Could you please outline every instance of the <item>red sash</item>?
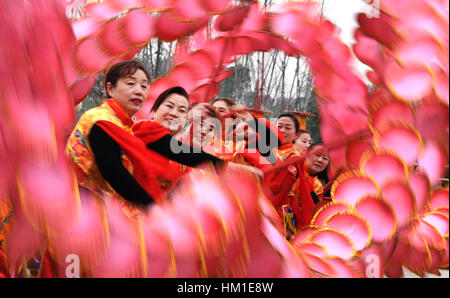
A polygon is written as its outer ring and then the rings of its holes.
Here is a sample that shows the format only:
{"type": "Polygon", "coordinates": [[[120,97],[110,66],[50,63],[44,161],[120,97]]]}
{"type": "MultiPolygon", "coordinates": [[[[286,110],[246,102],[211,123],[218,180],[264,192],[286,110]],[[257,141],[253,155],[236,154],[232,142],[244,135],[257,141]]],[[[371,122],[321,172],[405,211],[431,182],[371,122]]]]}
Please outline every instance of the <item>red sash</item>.
{"type": "MultiPolygon", "coordinates": [[[[169,175],[169,160],[165,157],[153,151],[149,150],[143,140],[127,132],[118,126],[109,121],[102,121],[104,120],[95,122],[100,127],[124,150],[126,155],[133,165],[133,176],[137,181],[157,203],[163,199],[163,192],[157,180],[160,178],[166,179],[167,175],[169,175]]],[[[146,121],[145,129],[155,140],[169,133],[161,126],[155,122],[146,121]]]]}

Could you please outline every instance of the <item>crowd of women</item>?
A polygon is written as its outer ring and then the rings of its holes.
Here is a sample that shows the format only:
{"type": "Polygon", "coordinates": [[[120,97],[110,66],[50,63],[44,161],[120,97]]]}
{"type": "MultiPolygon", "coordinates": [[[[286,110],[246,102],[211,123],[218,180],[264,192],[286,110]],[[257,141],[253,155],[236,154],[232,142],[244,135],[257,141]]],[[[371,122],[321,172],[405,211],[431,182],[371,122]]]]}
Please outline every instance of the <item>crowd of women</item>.
{"type": "MultiPolygon", "coordinates": [[[[182,177],[191,171],[211,171],[215,173],[228,169],[246,171],[260,179],[265,196],[272,202],[284,226],[283,234],[289,241],[304,226],[309,224],[318,206],[330,199],[327,171],[329,163],[327,149],[321,144],[311,145],[311,137],[309,132],[300,128],[300,123],[294,114],[283,113],[274,121],[262,118],[262,111],[245,107],[228,98],[216,98],[207,103],[190,103],[188,93],[181,86],[174,86],[161,93],[155,100],[148,119],[135,121],[134,116],[140,109],[147,98],[151,80],[149,73],[141,63],[133,60],[118,63],[106,70],[103,83],[108,99],[100,106],[86,111],[75,125],[67,141],[66,152],[76,174],[80,193],[90,192],[102,200],[116,200],[127,217],[136,218],[143,213],[147,213],[153,205],[170,201],[172,192],[182,177]]],[[[51,256],[47,252],[43,259],[35,264],[41,271],[40,276],[53,276],[51,256]],[[45,262],[50,266],[45,269],[45,262]]],[[[35,266],[29,263],[28,272],[35,266]]]]}
{"type": "Polygon", "coordinates": [[[146,69],[137,61],[127,61],[112,66],[103,77],[108,99],[102,106],[89,110],[80,118],[68,140],[66,151],[77,171],[79,184],[102,196],[106,194],[120,200],[131,215],[140,212],[157,203],[170,198],[170,192],[176,185],[179,178],[187,172],[209,163],[214,171],[229,167],[252,172],[260,177],[269,190],[268,195],[284,223],[287,238],[293,236],[299,228],[310,223],[317,204],[330,199],[327,172],[329,159],[326,148],[322,144],[311,145],[311,137],[308,131],[301,129],[299,121],[294,114],[284,113],[279,116],[276,125],[228,98],[215,98],[209,103],[189,103],[189,95],[182,87],[174,86],[161,93],[152,106],[152,120],[133,121],[133,116],[141,107],[146,99],[151,79],[146,69]],[[298,157],[296,162],[282,165],[294,157],[298,157]],[[276,170],[267,170],[277,166],[276,170]]]}

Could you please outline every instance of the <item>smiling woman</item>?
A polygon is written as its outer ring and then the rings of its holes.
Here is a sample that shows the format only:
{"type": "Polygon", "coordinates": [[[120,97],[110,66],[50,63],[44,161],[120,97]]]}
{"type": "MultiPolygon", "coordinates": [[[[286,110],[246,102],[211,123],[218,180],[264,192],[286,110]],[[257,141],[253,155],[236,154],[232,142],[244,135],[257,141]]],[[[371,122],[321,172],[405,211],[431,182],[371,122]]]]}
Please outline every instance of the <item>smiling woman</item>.
{"type": "Polygon", "coordinates": [[[141,107],[146,98],[150,77],[148,72],[142,64],[136,61],[124,61],[111,66],[105,73],[103,84],[106,90],[108,98],[105,103],[84,113],[76,125],[69,138],[66,147],[66,153],[72,161],[77,174],[79,185],[89,189],[101,197],[106,196],[115,197],[124,203],[131,212],[135,206],[145,206],[153,202],[153,198],[157,193],[148,193],[133,176],[132,164],[129,157],[124,152],[121,141],[132,135],[133,116],[141,107]]]}
{"type": "Polygon", "coordinates": [[[107,71],[105,75],[104,82],[108,97],[114,99],[124,110],[131,118],[141,108],[147,96],[147,91],[149,84],[150,76],[145,68],[136,62],[132,63],[121,63],[117,64],[107,71]]]}
{"type": "Polygon", "coordinates": [[[152,107],[151,111],[154,112],[154,121],[160,124],[170,131],[173,135],[183,127],[187,120],[188,114],[189,100],[189,96],[185,89],[179,86],[178,86],[167,89],[159,95],[152,107]]]}

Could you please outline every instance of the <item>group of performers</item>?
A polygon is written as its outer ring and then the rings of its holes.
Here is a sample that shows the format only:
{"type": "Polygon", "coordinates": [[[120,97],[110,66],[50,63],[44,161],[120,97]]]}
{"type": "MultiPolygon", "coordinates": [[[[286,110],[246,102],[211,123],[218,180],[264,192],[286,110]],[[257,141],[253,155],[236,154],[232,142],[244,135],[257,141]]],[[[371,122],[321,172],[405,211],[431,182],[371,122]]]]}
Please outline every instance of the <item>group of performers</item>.
{"type": "Polygon", "coordinates": [[[109,99],[101,106],[88,111],[80,118],[68,140],[66,151],[77,170],[79,184],[100,195],[107,195],[121,200],[129,212],[136,212],[168,198],[178,179],[187,171],[209,162],[218,170],[223,167],[233,167],[253,172],[261,177],[270,190],[269,197],[284,221],[287,239],[296,234],[297,230],[311,221],[316,204],[330,197],[329,190],[323,188],[328,184],[327,171],[329,160],[327,149],[321,144],[311,145],[311,137],[308,131],[300,129],[300,123],[296,116],[290,113],[280,114],[277,126],[228,98],[215,98],[209,103],[189,104],[189,95],[182,87],[174,86],[159,95],[152,107],[153,119],[134,122],[133,117],[144,104],[150,84],[150,76],[144,66],[134,60],[116,64],[105,72],[104,85],[109,99]],[[295,156],[302,157],[296,162],[264,176],[264,170],[284,162],[295,156]],[[276,142],[270,142],[275,135],[276,142]],[[235,121],[224,121],[231,118],[235,121]]]}
{"type": "Polygon", "coordinates": [[[147,97],[151,79],[149,73],[141,63],[133,60],[115,64],[105,72],[103,84],[108,98],[103,104],[84,113],[76,124],[67,141],[66,154],[72,162],[80,188],[88,189],[100,198],[107,198],[119,201],[126,215],[133,218],[146,211],[152,206],[168,200],[180,177],[189,171],[203,170],[220,171],[226,167],[250,172],[259,177],[269,200],[273,203],[284,225],[286,239],[290,239],[304,226],[309,224],[318,205],[330,199],[327,172],[329,161],[327,149],[321,144],[311,145],[311,136],[309,132],[300,128],[300,122],[294,114],[284,113],[279,116],[276,124],[262,117],[262,111],[247,108],[228,98],[215,98],[209,103],[190,103],[188,93],[182,87],[174,86],[166,90],[157,97],[151,110],[153,115],[151,120],[134,121],[134,116],[142,107],[147,97]],[[286,164],[295,157],[297,161],[286,164]]]}

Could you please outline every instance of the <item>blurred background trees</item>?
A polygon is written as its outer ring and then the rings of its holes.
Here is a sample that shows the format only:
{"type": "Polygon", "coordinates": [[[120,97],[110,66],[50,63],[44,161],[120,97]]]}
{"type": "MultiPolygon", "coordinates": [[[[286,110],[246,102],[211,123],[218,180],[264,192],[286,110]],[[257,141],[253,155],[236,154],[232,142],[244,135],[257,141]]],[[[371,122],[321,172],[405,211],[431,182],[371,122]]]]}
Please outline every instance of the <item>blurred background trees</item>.
{"type": "MultiPolygon", "coordinates": [[[[239,57],[229,68],[235,72],[220,84],[220,90],[217,96],[231,98],[240,104],[254,108],[258,108],[273,112],[265,117],[269,118],[275,118],[286,110],[312,113],[317,116],[307,118],[307,128],[312,134],[313,142],[321,140],[319,128],[320,121],[315,100],[314,85],[314,80],[310,72],[308,60],[304,56],[291,57],[278,50],[272,50],[268,52],[257,52],[239,57]]],[[[144,64],[150,72],[153,80],[165,75],[170,69],[172,65],[172,59],[178,42],[164,42],[154,38],[135,58],[144,64]]],[[[102,83],[103,74],[99,74],[91,92],[78,107],[77,117],[79,118],[85,111],[102,104],[105,95],[103,90],[102,83]]],[[[263,9],[280,2],[280,0],[260,0],[263,9]]],[[[322,12],[326,8],[325,1],[320,0],[322,12]]]]}

